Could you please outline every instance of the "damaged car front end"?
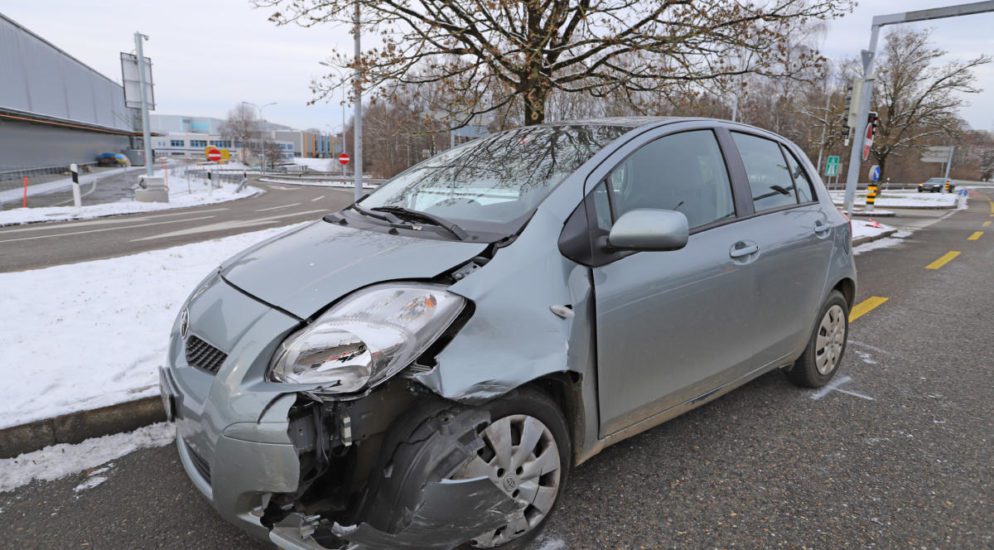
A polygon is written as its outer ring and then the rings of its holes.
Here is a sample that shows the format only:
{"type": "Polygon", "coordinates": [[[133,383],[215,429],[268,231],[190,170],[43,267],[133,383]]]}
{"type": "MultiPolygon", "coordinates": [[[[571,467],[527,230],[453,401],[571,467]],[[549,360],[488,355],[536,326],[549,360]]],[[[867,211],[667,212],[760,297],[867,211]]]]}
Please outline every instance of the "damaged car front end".
{"type": "MultiPolygon", "coordinates": [[[[589,271],[560,255],[556,238],[569,211],[550,200],[537,209],[537,200],[500,231],[483,224],[468,239],[446,227],[429,229],[399,213],[356,206],[256,246],[227,261],[190,296],[172,331],[168,365],[160,371],[163,400],[177,426],[177,444],[182,464],[195,485],[226,520],[283,548],[452,548],[467,543],[477,547],[494,547],[532,535],[551,513],[574,459],[573,443],[585,437],[579,384],[591,362],[589,271]]],[[[606,128],[562,170],[564,177],[627,129],[606,128]]],[[[545,194],[558,182],[554,173],[545,194]]]]}

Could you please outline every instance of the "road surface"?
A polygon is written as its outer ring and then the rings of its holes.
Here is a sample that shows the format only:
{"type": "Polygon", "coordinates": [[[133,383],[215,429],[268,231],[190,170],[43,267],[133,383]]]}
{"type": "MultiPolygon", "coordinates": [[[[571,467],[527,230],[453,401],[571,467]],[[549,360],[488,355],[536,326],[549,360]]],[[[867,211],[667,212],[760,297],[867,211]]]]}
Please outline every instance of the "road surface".
{"type": "Polygon", "coordinates": [[[130,254],[152,249],[163,248],[320,218],[323,214],[338,210],[352,203],[354,191],[347,189],[267,184],[255,182],[251,184],[266,190],[264,194],[234,201],[197,207],[101,218],[81,221],[0,227],[0,272],[24,270],[130,254]]]}

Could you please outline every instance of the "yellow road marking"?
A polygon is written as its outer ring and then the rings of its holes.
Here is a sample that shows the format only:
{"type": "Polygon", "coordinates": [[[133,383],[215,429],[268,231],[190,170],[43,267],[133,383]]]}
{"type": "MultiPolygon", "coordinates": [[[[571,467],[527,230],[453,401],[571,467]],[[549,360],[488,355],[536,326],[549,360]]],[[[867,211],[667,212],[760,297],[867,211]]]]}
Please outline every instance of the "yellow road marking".
{"type": "Polygon", "coordinates": [[[968,237],[968,240],[973,241],[979,240],[983,235],[985,233],[981,231],[976,231],[968,237]]]}
{"type": "Polygon", "coordinates": [[[992,222],[991,221],[987,221],[982,224],[982,227],[988,227],[990,226],[992,222]]]}
{"type": "Polygon", "coordinates": [[[936,270],[941,268],[961,254],[961,251],[950,251],[926,266],[925,269],[936,270]]]}
{"type": "Polygon", "coordinates": [[[872,296],[858,304],[850,311],[849,322],[852,323],[852,322],[888,301],[887,297],[872,296]]]}

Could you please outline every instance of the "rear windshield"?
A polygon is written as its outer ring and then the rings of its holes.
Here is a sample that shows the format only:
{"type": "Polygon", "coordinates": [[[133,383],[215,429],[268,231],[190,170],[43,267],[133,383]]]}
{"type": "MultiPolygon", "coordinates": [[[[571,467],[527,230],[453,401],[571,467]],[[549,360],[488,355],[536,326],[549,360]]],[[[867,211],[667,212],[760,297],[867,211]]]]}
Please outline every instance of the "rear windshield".
{"type": "Polygon", "coordinates": [[[496,134],[447,151],[415,166],[392,179],[361,202],[363,209],[398,206],[421,211],[455,222],[467,230],[513,233],[555,186],[606,145],[629,130],[624,127],[593,125],[562,125],[525,127],[496,134]]]}

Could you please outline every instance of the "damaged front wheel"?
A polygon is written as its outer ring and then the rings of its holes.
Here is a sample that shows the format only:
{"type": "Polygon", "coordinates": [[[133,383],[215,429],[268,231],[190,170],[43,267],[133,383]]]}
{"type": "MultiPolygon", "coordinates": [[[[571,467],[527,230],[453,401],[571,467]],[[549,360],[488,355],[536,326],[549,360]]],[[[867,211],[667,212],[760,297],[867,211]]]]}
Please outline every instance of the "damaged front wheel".
{"type": "Polygon", "coordinates": [[[480,430],[483,446],[476,455],[466,460],[450,478],[456,480],[486,477],[518,505],[517,511],[509,515],[507,524],[480,534],[470,542],[477,548],[493,548],[522,543],[533,538],[550,515],[565,484],[570,464],[571,446],[564,418],[556,404],[543,393],[530,390],[522,390],[490,403],[492,421],[480,430]]]}

